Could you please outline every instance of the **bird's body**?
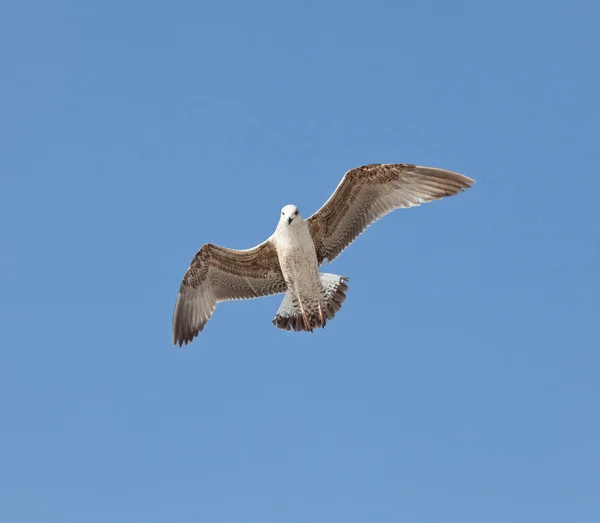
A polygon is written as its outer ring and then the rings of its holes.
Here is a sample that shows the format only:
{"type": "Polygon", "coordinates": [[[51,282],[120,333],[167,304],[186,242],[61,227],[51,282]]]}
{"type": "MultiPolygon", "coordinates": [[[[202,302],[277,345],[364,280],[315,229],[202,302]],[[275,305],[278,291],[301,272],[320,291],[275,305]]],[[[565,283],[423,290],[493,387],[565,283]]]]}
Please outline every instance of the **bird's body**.
{"type": "Polygon", "coordinates": [[[173,341],[181,346],[193,340],[207,323],[219,301],[255,298],[273,294],[286,293],[272,323],[284,330],[309,331],[323,326],[336,315],[346,297],[346,277],[319,272],[319,268],[325,260],[331,262],[371,224],[396,208],[417,206],[426,202],[453,195],[470,187],[473,180],[463,175],[441,169],[404,164],[372,164],[348,171],[332,195],[317,213],[304,220],[296,206],[288,205],[283,208],[275,232],[266,241],[251,249],[237,251],[207,243],[198,251],[182,281],[173,316],[173,341]]]}
{"type": "Polygon", "coordinates": [[[317,259],[315,247],[307,223],[300,217],[295,217],[289,225],[285,219],[281,221],[272,237],[272,241],[276,249],[281,269],[290,293],[293,297],[308,298],[304,293],[315,294],[320,288],[320,281],[318,275],[319,265],[317,259]]]}
{"type": "MultiPolygon", "coordinates": [[[[275,232],[271,238],[276,250],[279,263],[287,288],[286,299],[290,301],[294,310],[298,311],[301,322],[297,326],[291,325],[294,330],[304,330],[311,331],[316,327],[324,327],[327,319],[327,301],[326,290],[319,273],[319,264],[314,243],[307,222],[303,220],[295,206],[289,205],[282,210],[282,218],[275,232]]],[[[273,323],[278,325],[277,316],[273,323]]]]}

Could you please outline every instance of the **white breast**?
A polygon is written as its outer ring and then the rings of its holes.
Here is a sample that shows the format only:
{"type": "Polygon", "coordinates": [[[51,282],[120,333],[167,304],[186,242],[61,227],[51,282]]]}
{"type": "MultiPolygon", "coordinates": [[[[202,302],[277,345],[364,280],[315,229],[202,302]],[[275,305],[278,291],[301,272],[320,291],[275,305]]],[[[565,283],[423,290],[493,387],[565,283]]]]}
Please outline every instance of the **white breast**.
{"type": "Polygon", "coordinates": [[[282,272],[288,285],[294,287],[297,292],[313,294],[320,291],[318,272],[318,263],[314,244],[307,224],[303,221],[291,226],[284,225],[278,228],[273,236],[273,240],[276,247],[282,272]]]}

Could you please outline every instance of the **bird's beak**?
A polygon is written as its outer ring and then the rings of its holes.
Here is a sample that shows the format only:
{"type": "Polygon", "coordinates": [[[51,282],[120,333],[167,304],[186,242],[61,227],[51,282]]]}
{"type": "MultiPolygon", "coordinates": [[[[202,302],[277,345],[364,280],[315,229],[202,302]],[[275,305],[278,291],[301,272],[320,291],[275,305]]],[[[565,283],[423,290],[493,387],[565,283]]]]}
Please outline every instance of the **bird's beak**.
{"type": "Polygon", "coordinates": [[[289,217],[288,220],[288,225],[290,225],[292,223],[293,219],[293,217],[289,217]]]}

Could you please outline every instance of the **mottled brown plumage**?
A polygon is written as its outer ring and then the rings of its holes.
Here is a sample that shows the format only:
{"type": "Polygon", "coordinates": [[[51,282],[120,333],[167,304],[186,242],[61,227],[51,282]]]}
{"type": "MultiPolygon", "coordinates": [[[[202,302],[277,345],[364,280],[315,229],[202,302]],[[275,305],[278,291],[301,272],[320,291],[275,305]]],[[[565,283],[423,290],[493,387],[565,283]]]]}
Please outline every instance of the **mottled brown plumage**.
{"type": "Polygon", "coordinates": [[[255,298],[285,292],[286,286],[273,243],[269,240],[254,248],[246,250],[234,250],[207,243],[197,253],[183,279],[175,308],[173,319],[173,338],[175,343],[187,344],[202,331],[215,309],[217,302],[230,300],[255,298]]]}
{"type": "Polygon", "coordinates": [[[452,195],[471,187],[474,180],[460,174],[441,169],[404,164],[373,164],[356,168],[347,172],[335,191],[319,211],[304,221],[296,206],[288,205],[283,208],[275,233],[266,241],[251,250],[233,250],[207,243],[197,253],[183,279],[175,307],[172,326],[174,344],[188,344],[205,326],[219,301],[254,298],[286,292],[273,322],[277,327],[285,330],[308,331],[324,326],[340,309],[348,288],[345,277],[319,272],[319,267],[325,260],[332,261],[370,225],[394,209],[411,207],[452,195]]]}
{"type": "Polygon", "coordinates": [[[441,169],[404,164],[372,164],[356,168],[347,172],[335,191],[326,203],[313,215],[307,219],[311,235],[314,242],[319,265],[326,259],[331,262],[368,227],[377,220],[395,209],[415,206],[434,200],[453,195],[470,187],[474,180],[458,173],[441,169]]]}

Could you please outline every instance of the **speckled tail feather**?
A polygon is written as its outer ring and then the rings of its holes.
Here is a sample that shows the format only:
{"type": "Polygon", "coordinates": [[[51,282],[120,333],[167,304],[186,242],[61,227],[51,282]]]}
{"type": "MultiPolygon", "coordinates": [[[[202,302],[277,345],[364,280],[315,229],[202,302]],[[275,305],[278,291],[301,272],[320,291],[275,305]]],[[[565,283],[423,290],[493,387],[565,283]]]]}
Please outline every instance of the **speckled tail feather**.
{"type": "Polygon", "coordinates": [[[331,274],[322,273],[320,276],[323,289],[321,300],[323,321],[322,320],[318,308],[314,311],[304,311],[308,318],[308,326],[306,325],[299,307],[293,303],[289,292],[286,293],[282,302],[272,322],[277,327],[284,330],[297,332],[304,331],[312,332],[315,329],[325,327],[327,320],[332,320],[341,308],[346,296],[348,278],[331,274]]]}

